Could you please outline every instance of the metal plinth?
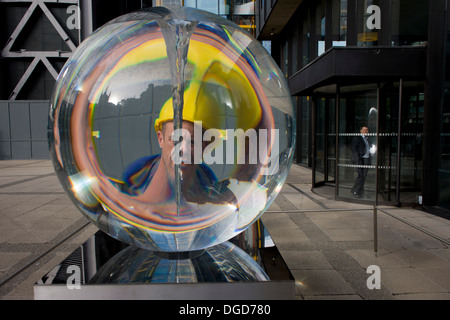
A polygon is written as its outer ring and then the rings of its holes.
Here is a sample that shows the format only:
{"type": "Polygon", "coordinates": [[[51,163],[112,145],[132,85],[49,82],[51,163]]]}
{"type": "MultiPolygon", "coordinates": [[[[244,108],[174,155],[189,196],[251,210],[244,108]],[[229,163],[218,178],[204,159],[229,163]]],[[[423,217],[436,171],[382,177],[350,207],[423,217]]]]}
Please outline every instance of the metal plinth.
{"type": "Polygon", "coordinates": [[[227,242],[207,249],[190,253],[170,254],[147,251],[122,243],[99,231],[34,285],[34,297],[38,300],[152,300],[293,300],[296,293],[294,279],[260,220],[244,232],[227,242]]]}

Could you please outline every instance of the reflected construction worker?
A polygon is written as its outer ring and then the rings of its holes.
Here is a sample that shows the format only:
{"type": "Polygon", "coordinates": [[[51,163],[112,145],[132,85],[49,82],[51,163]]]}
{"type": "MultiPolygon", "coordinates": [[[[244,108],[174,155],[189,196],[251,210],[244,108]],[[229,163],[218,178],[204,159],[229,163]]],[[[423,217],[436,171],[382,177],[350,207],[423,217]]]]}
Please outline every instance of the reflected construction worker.
{"type": "Polygon", "coordinates": [[[210,142],[202,140],[204,132],[209,129],[217,129],[223,134],[228,127],[246,129],[258,127],[261,123],[262,113],[259,100],[250,82],[239,68],[232,62],[216,59],[218,52],[213,52],[202,44],[195,45],[195,42],[190,44],[190,54],[194,55],[197,65],[187,88],[184,93],[184,102],[182,114],[182,129],[181,139],[174,137],[174,129],[173,98],[167,100],[154,124],[159,145],[162,151],[160,155],[146,157],[138,160],[127,169],[124,175],[125,186],[124,191],[137,197],[149,203],[162,203],[174,201],[175,175],[174,151],[180,152],[181,190],[184,201],[196,203],[236,203],[235,195],[227,187],[231,181],[218,181],[213,171],[206,164],[193,157],[198,155],[196,148],[201,149],[201,155],[210,142]],[[186,159],[186,155],[190,155],[190,159],[186,159]],[[196,137],[200,132],[202,137],[196,137]],[[196,146],[199,141],[202,145],[196,146]],[[181,144],[176,148],[177,143],[181,144]]]}

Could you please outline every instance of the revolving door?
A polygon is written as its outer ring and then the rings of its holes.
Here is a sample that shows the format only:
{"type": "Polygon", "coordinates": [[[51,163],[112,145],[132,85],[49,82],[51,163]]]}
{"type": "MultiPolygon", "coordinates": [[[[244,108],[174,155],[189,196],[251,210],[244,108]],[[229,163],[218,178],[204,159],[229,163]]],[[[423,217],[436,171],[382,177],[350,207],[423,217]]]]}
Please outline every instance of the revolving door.
{"type": "Polygon", "coordinates": [[[313,109],[313,123],[314,127],[313,144],[313,187],[318,189],[324,184],[335,186],[335,199],[352,202],[377,203],[396,205],[413,205],[419,203],[421,198],[422,172],[422,146],[424,95],[424,84],[420,82],[412,82],[400,80],[396,82],[382,83],[338,87],[335,97],[316,97],[313,109]],[[367,128],[366,160],[362,162],[355,161],[354,150],[358,140],[362,143],[361,127],[367,128]],[[363,175],[363,192],[359,195],[354,193],[356,180],[363,175]]]}
{"type": "Polygon", "coordinates": [[[314,132],[313,141],[313,185],[316,187],[325,185],[334,185],[336,176],[336,100],[334,96],[323,96],[317,97],[314,102],[313,115],[314,120],[313,127],[314,132]]]}

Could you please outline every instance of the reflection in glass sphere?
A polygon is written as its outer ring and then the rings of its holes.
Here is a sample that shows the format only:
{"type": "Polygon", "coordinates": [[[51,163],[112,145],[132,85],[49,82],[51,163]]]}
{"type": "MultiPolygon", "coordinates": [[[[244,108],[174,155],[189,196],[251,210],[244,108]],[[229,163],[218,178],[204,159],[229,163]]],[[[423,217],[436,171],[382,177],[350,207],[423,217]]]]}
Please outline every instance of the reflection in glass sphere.
{"type": "Polygon", "coordinates": [[[264,271],[253,259],[241,249],[229,242],[225,242],[216,246],[208,248],[201,253],[192,257],[181,257],[175,258],[164,257],[153,252],[136,247],[130,246],[117,254],[106,264],[98,271],[90,282],[95,284],[116,283],[188,283],[211,282],[268,281],[269,279],[267,275],[264,271]]]}
{"type": "Polygon", "coordinates": [[[173,8],[156,7],[122,16],[104,25],[83,42],[62,69],[52,98],[49,122],[49,144],[54,166],[61,183],[78,208],[100,229],[118,240],[149,250],[164,251],[186,251],[202,249],[224,242],[244,230],[262,215],[278,194],[287,176],[292,160],[295,136],[295,125],[292,103],[285,79],[270,56],[260,44],[232,22],[210,13],[185,7],[173,8]]]}

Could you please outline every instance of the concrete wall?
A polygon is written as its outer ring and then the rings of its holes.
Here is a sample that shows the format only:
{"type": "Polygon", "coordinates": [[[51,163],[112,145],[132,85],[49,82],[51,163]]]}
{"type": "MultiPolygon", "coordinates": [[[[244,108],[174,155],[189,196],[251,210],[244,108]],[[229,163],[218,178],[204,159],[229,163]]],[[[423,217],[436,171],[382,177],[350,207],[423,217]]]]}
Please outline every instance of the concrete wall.
{"type": "Polygon", "coordinates": [[[45,100],[28,100],[24,101],[0,100],[0,160],[11,159],[48,159],[49,157],[47,138],[47,128],[49,109],[49,101],[45,100]]]}

